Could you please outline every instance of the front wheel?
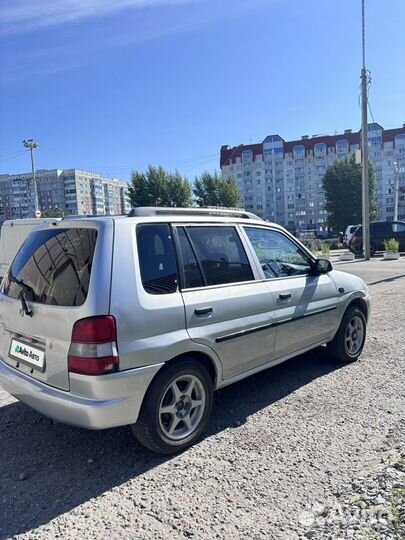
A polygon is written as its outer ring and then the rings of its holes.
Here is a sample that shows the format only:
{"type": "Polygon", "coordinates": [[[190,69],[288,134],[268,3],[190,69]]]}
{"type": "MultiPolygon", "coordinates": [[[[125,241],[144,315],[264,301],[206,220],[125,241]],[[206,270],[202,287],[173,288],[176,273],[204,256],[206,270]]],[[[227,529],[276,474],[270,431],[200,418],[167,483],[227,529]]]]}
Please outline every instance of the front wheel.
{"type": "Polygon", "coordinates": [[[137,423],[131,427],[135,436],[144,446],[155,452],[162,454],[171,454],[181,451],[195,443],[204,430],[208,423],[213,403],[213,385],[211,377],[204,365],[192,359],[186,359],[163,367],[154,380],[149,388],[140,412],[137,423]]]}
{"type": "Polygon", "coordinates": [[[343,362],[348,363],[356,361],[359,357],[364,347],[366,336],[366,320],[363,312],[358,308],[354,306],[349,306],[343,317],[339,328],[333,340],[328,345],[328,349],[333,357],[343,362]]]}

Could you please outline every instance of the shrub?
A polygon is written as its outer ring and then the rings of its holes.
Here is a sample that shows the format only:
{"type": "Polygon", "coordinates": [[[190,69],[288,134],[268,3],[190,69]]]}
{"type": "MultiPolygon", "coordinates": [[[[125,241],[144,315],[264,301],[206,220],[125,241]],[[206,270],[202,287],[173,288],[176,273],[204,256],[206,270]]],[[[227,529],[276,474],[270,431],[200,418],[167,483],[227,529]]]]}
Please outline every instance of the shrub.
{"type": "Polygon", "coordinates": [[[321,247],[322,253],[324,255],[329,255],[330,253],[330,244],[326,242],[325,241],[322,245],[322,249],[321,247]]]}
{"type": "Polygon", "coordinates": [[[388,240],[384,240],[384,247],[386,251],[394,252],[398,252],[399,250],[399,243],[396,239],[392,238],[388,240]]]}
{"type": "Polygon", "coordinates": [[[301,240],[301,243],[310,250],[314,254],[321,249],[321,244],[320,240],[316,239],[304,239],[306,240],[301,240]]]}
{"type": "Polygon", "coordinates": [[[341,247],[338,241],[336,240],[332,240],[331,244],[330,242],[330,247],[332,250],[339,249],[341,247]]]}

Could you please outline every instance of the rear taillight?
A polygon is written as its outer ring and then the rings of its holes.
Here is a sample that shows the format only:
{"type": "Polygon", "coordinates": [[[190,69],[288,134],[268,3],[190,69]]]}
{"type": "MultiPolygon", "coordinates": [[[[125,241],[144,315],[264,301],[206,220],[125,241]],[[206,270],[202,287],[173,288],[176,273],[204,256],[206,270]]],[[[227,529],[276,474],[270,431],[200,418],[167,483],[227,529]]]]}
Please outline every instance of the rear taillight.
{"type": "Polygon", "coordinates": [[[361,242],[361,237],[356,235],[353,235],[351,241],[352,244],[356,244],[360,242],[361,242]]]}
{"type": "Polygon", "coordinates": [[[111,316],[100,316],[81,319],[75,323],[72,332],[72,337],[68,357],[68,368],[70,372],[91,375],[99,375],[118,370],[119,359],[117,349],[116,327],[115,318],[111,316]]]}

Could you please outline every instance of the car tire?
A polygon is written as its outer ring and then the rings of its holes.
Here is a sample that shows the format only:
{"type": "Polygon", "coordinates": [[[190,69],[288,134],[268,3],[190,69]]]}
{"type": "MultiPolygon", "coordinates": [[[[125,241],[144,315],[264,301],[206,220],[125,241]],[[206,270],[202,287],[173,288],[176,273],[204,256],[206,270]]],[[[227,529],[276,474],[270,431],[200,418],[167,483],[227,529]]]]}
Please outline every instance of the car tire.
{"type": "Polygon", "coordinates": [[[209,421],[213,402],[213,381],[208,371],[204,365],[191,358],[167,364],[161,369],[150,385],[141,408],[137,422],[131,426],[133,433],[139,442],[154,452],[161,454],[172,454],[182,451],[195,443],[204,431],[209,421]]]}
{"type": "Polygon", "coordinates": [[[370,256],[372,257],[374,256],[376,252],[376,248],[375,245],[371,244],[370,245],[370,256]]]}
{"type": "Polygon", "coordinates": [[[357,361],[363,349],[366,337],[366,319],[364,314],[357,306],[349,306],[344,315],[338,330],[334,338],[327,346],[329,353],[336,359],[345,363],[349,363],[357,361]]]}

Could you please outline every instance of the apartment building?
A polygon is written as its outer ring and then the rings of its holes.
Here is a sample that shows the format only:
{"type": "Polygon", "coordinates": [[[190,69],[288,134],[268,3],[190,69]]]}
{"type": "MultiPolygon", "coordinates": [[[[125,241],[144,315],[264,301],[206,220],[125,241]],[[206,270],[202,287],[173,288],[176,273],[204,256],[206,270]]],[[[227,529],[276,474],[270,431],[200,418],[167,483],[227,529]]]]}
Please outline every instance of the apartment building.
{"type": "MultiPolygon", "coordinates": [[[[242,196],[241,205],[264,218],[282,225],[294,233],[309,230],[319,232],[327,230],[327,215],[322,180],[328,165],[337,159],[345,158],[361,148],[361,132],[353,132],[349,129],[340,134],[331,136],[303,136],[300,140],[286,141],[279,135],[269,135],[259,144],[240,145],[235,147],[222,146],[220,153],[220,166],[224,177],[235,176],[242,196]]],[[[404,188],[405,184],[405,124],[399,129],[385,129],[377,123],[369,123],[368,131],[369,159],[375,164],[377,180],[377,191],[378,219],[392,221],[394,213],[395,181],[398,174],[400,190],[398,219],[405,220],[404,188]]]]}
{"type": "MultiPolygon", "coordinates": [[[[128,197],[128,184],[124,181],[104,177],[100,174],[76,169],[54,169],[52,170],[37,170],[36,175],[39,207],[43,213],[47,211],[58,209],[65,210],[72,214],[99,215],[125,214],[129,212],[130,208],[128,197]]],[[[6,174],[0,175],[0,220],[33,217],[35,208],[34,199],[34,189],[32,179],[32,172],[20,174],[10,175],[6,174]]]]}

